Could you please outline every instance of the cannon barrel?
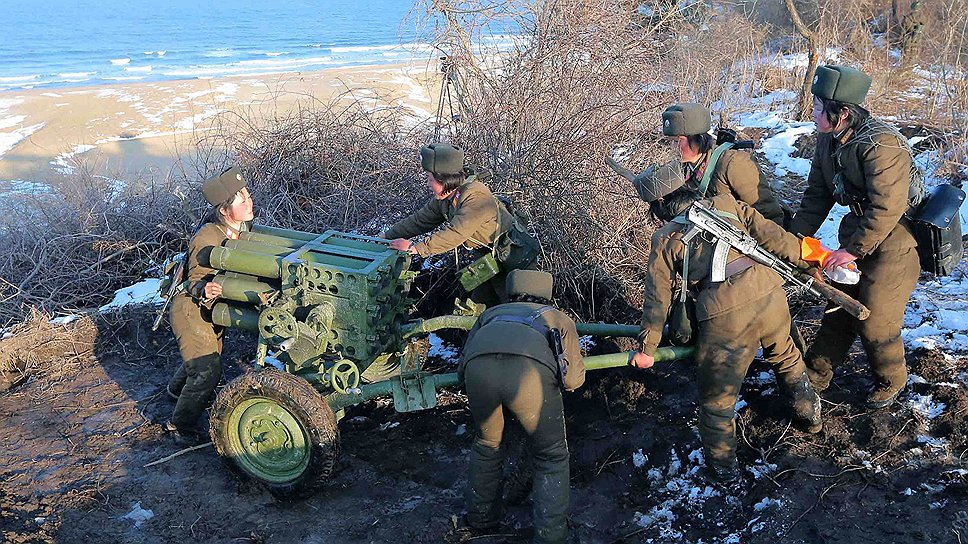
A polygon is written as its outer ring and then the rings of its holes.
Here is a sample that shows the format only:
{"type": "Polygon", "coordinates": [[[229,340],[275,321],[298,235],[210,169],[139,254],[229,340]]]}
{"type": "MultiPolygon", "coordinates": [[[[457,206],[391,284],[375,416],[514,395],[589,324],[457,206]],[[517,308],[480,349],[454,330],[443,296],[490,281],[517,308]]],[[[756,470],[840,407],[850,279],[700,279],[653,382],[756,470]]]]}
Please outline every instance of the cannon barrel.
{"type": "Polygon", "coordinates": [[[212,249],[210,256],[210,266],[214,268],[273,279],[281,278],[282,257],[267,254],[228,248],[219,246],[212,249]]]}
{"type": "Polygon", "coordinates": [[[260,295],[266,295],[278,292],[279,287],[270,283],[256,279],[255,277],[233,277],[222,274],[215,275],[214,282],[222,285],[222,292],[221,297],[227,300],[249,303],[255,305],[263,304],[265,302],[260,295]]]}
{"type": "Polygon", "coordinates": [[[259,313],[253,309],[235,305],[224,302],[219,302],[214,305],[212,311],[212,323],[225,327],[237,328],[253,332],[258,332],[258,323],[259,313]]]}
{"type": "Polygon", "coordinates": [[[243,232],[239,234],[239,240],[262,243],[275,246],[288,247],[292,249],[296,249],[308,242],[304,240],[299,240],[255,232],[243,232]]]}
{"type": "Polygon", "coordinates": [[[275,256],[283,257],[292,253],[297,250],[287,246],[271,244],[259,241],[253,241],[241,239],[237,240],[226,240],[221,246],[231,250],[238,250],[275,256]]]}
{"type": "Polygon", "coordinates": [[[295,230],[272,227],[257,224],[252,227],[252,231],[256,233],[291,239],[292,240],[307,242],[316,239],[319,235],[312,233],[295,230]]]}

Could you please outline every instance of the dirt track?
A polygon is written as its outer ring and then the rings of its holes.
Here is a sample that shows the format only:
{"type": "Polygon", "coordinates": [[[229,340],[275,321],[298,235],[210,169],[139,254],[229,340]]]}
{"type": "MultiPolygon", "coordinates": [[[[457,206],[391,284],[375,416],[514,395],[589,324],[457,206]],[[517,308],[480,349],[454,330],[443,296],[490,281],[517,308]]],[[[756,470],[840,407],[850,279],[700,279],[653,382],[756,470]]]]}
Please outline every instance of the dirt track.
{"type": "MultiPolygon", "coordinates": [[[[148,316],[140,314],[129,323],[82,319],[66,326],[35,325],[0,343],[1,364],[31,351],[29,379],[0,395],[0,420],[6,439],[0,454],[0,542],[283,542],[287,543],[456,542],[451,519],[461,511],[471,421],[461,394],[447,393],[436,410],[398,415],[387,402],[370,403],[353,411],[340,423],[343,447],[337,472],[325,490],[301,502],[279,503],[259,487],[236,478],[208,448],[150,468],[143,465],[179,450],[156,425],[169,414],[173,404],[159,391],[179,358],[169,331],[147,335],[148,316]],[[137,502],[154,515],[140,524],[125,517],[137,502]]],[[[696,424],[695,375],[688,363],[667,364],[652,372],[610,371],[592,376],[584,389],[565,400],[572,457],[572,530],[578,541],[590,543],[637,542],[960,542],[968,542],[968,471],[965,465],[968,401],[966,362],[931,352],[909,354],[910,370],[921,378],[890,411],[868,414],[858,409],[867,381],[862,354],[838,376],[832,389],[825,393],[826,430],[818,436],[803,435],[769,414],[783,414],[770,375],[755,365],[742,394],[740,459],[748,468],[746,495],[726,497],[705,485],[696,473],[701,457],[696,424]]],[[[528,542],[529,507],[511,506],[501,535],[473,542],[528,542]]],[[[227,345],[228,377],[239,374],[241,360],[251,353],[250,340],[233,333],[227,345]]]]}

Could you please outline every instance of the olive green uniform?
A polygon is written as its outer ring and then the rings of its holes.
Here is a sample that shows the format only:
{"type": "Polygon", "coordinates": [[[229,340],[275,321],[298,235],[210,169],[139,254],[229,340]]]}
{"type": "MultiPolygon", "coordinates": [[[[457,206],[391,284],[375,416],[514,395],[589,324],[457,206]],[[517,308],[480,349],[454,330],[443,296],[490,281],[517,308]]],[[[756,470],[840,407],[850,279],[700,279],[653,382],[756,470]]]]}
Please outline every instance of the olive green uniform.
{"type": "Polygon", "coordinates": [[[507,301],[505,285],[507,271],[514,269],[535,269],[539,247],[536,240],[518,226],[514,218],[483,183],[470,179],[444,199],[432,199],[415,213],[394,224],[383,236],[388,239],[409,238],[438,229],[425,239],[412,245],[419,256],[425,257],[450,251],[462,245],[481,254],[494,248],[496,258],[501,264],[501,272],[472,293],[472,300],[490,304],[507,301]]]}
{"type": "Polygon", "coordinates": [[[790,230],[803,235],[814,235],[835,203],[851,206],[852,211],[842,219],[839,230],[840,246],[856,257],[862,280],[857,284],[837,286],[870,309],[870,317],[862,322],[841,310],[825,314],[816,338],[806,356],[807,365],[828,383],[835,365],[842,363],[858,333],[866,351],[876,385],[897,390],[905,385],[907,377],[901,331],[905,307],[916,284],[920,270],[915,241],[905,214],[908,208],[912,164],[911,153],[898,131],[872,116],[856,128],[837,138],[830,134],[819,134],[806,189],[790,230]]]}
{"type": "MultiPolygon", "coordinates": [[[[766,218],[780,225],[784,225],[784,213],[783,206],[773,193],[765,176],[748,152],[731,149],[722,153],[717,162],[710,180],[710,186],[715,187],[716,194],[730,194],[735,199],[750,205],[766,218]]],[[[699,187],[705,168],[710,160],[715,148],[709,150],[695,168],[686,163],[687,184],[694,188],[699,187]]]]}
{"type": "MultiPolygon", "coordinates": [[[[699,328],[695,357],[698,367],[700,410],[699,430],[706,452],[707,463],[713,466],[735,466],[735,437],[734,408],[745,375],[759,347],[763,347],[763,358],[773,366],[781,391],[796,398],[797,388],[809,387],[801,354],[790,337],[791,320],[781,277],[767,267],[752,263],[731,249],[725,282],[710,282],[713,244],[696,235],[689,243],[688,289],[694,297],[699,328]]],[[[663,328],[678,283],[676,273],[682,271],[686,247],[682,240],[687,226],[671,221],[653,235],[645,286],[640,351],[653,356],[662,336],[663,328]]],[[[798,265],[806,265],[800,259],[800,243],[798,239],[745,204],[724,193],[705,201],[715,210],[735,216],[739,221],[727,216],[730,222],[749,233],[767,250],[798,265]]],[[[814,403],[817,397],[811,391],[799,391],[801,398],[808,395],[814,403]]]]}
{"type": "Polygon", "coordinates": [[[171,305],[170,322],[177,341],[183,362],[169,381],[168,390],[178,397],[171,420],[178,429],[190,430],[194,428],[199,417],[209,403],[222,375],[220,360],[224,328],[211,323],[211,306],[213,302],[204,300],[204,286],[215,277],[216,270],[209,267],[209,256],[213,247],[219,246],[226,238],[224,228],[215,223],[206,223],[190,241],[186,256],[187,286],[185,292],[176,295],[171,305]]]}
{"type": "MultiPolygon", "coordinates": [[[[532,493],[536,543],[564,542],[567,532],[566,519],[569,500],[569,460],[557,364],[546,337],[527,324],[495,320],[500,316],[530,317],[544,307],[540,304],[517,302],[496,306],[485,311],[470,332],[463,352],[459,370],[467,392],[470,410],[476,426],[476,439],[471,450],[468,492],[468,520],[472,527],[484,527],[498,523],[501,509],[502,467],[505,454],[503,444],[506,414],[517,419],[531,440],[534,459],[534,485],[532,493]]],[[[535,317],[535,322],[549,328],[556,328],[561,332],[564,355],[569,363],[563,382],[566,390],[573,390],[583,385],[585,373],[574,321],[558,310],[550,309],[535,317]]]]}

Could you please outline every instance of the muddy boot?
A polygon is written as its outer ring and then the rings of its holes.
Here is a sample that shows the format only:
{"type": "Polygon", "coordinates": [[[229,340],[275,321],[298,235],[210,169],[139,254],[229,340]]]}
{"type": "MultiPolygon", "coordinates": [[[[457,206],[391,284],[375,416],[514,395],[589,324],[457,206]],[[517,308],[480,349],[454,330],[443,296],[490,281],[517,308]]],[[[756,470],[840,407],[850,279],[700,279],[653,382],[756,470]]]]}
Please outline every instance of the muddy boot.
{"type": "Polygon", "coordinates": [[[166,421],[162,426],[163,431],[171,438],[176,445],[185,448],[199,445],[204,442],[204,438],[202,434],[193,429],[180,428],[170,421],[166,421]]]}
{"type": "Polygon", "coordinates": [[[833,378],[833,370],[831,362],[827,357],[818,357],[816,358],[805,359],[805,363],[807,368],[807,375],[814,391],[818,393],[822,392],[828,388],[833,378]]]}
{"type": "Polygon", "coordinates": [[[816,393],[811,385],[811,381],[808,377],[809,370],[791,383],[779,382],[780,388],[789,401],[794,422],[799,428],[811,434],[819,432],[822,428],[821,407],[820,398],[816,393]]]}
{"type": "Polygon", "coordinates": [[[729,459],[718,460],[707,458],[705,465],[705,474],[708,480],[717,485],[728,486],[736,485],[741,481],[742,473],[735,456],[729,459]]]}
{"type": "Polygon", "coordinates": [[[904,385],[898,386],[894,386],[887,382],[878,380],[875,384],[870,394],[867,399],[866,404],[867,408],[873,410],[883,409],[893,404],[903,389],[904,385]]]}

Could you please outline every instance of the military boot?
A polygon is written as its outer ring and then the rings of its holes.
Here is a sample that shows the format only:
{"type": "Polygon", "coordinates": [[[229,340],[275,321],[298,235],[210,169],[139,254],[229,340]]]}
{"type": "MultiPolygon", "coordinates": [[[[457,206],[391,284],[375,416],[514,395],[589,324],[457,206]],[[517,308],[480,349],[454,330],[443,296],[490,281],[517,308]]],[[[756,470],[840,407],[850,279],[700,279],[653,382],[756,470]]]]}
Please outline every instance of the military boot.
{"type": "Polygon", "coordinates": [[[818,393],[822,392],[828,388],[833,378],[833,368],[830,360],[825,357],[817,357],[805,360],[807,371],[807,376],[815,392],[818,393]]]}
{"type": "Polygon", "coordinates": [[[705,468],[706,478],[716,484],[727,486],[735,485],[740,481],[742,474],[735,456],[731,458],[720,460],[709,458],[706,459],[705,468]]]}
{"type": "Polygon", "coordinates": [[[904,387],[903,385],[898,387],[894,386],[887,382],[881,381],[877,381],[867,399],[866,404],[867,408],[873,410],[877,410],[885,408],[894,403],[904,387]]]}
{"type": "Polygon", "coordinates": [[[780,388],[789,401],[794,422],[804,431],[814,435],[822,429],[821,407],[820,398],[813,389],[808,370],[795,379],[792,383],[779,380],[780,388]]]}

